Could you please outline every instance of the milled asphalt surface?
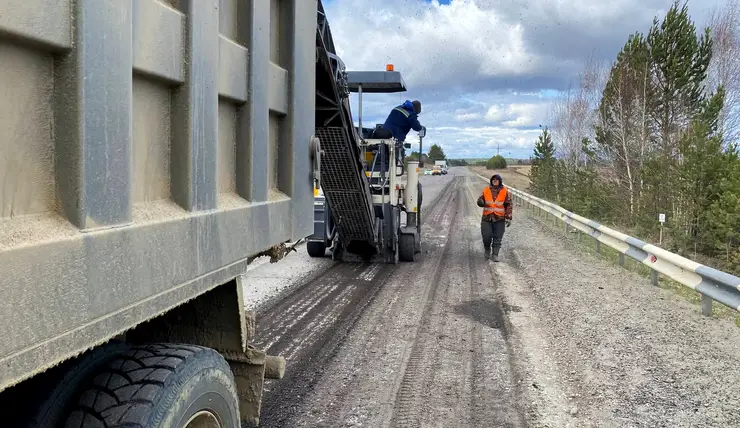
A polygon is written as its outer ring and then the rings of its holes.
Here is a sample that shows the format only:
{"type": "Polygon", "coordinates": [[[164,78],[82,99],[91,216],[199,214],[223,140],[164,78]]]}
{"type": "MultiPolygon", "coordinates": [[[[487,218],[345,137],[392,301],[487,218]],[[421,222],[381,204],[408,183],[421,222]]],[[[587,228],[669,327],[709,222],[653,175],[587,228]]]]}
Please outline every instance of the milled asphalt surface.
{"type": "MultiPolygon", "coordinates": [[[[292,255],[269,268],[283,265],[281,272],[293,272],[290,277],[271,279],[280,292],[255,304],[260,312],[255,346],[286,357],[288,366],[284,380],[266,382],[261,427],[699,427],[740,426],[740,414],[735,410],[740,394],[735,385],[740,378],[740,330],[730,321],[701,317],[698,308],[665,290],[651,287],[648,280],[581,251],[517,206],[514,210],[514,222],[505,235],[501,264],[483,260],[479,231],[480,210],[474,203],[485,182],[461,168],[453,168],[447,177],[425,177],[424,251],[420,261],[393,266],[335,263],[292,255]],[[435,186],[440,195],[434,204],[431,190],[435,186]],[[294,273],[302,265],[306,274],[294,273]]],[[[249,273],[259,287],[269,287],[269,272],[259,268],[249,273]]]]}

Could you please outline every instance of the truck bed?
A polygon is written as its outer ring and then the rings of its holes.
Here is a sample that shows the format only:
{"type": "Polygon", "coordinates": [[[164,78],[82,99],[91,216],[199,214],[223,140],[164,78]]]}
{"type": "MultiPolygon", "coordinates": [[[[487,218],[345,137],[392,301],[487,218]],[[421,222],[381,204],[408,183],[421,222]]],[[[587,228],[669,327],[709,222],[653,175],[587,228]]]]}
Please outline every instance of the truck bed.
{"type": "Polygon", "coordinates": [[[0,391],[243,274],[249,257],[281,242],[311,235],[313,226],[311,168],[308,143],[314,130],[316,0],[192,0],[188,1],[6,0],[0,6],[0,130],[0,245],[0,391]]]}

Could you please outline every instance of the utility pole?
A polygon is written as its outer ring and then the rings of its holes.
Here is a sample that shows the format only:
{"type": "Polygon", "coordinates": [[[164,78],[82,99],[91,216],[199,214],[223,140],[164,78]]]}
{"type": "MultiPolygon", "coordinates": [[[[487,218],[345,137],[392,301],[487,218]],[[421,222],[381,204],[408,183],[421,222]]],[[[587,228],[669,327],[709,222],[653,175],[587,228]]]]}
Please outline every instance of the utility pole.
{"type": "Polygon", "coordinates": [[[497,143],[497,156],[499,155],[500,149],[500,143],[497,143]]]}

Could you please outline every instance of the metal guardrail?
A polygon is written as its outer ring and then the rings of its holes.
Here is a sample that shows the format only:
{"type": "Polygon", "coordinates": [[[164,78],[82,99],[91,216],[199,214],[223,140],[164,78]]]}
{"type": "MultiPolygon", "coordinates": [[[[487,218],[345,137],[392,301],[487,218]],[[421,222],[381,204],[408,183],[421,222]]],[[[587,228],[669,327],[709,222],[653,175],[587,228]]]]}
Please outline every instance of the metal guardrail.
{"type": "MultiPolygon", "coordinates": [[[[521,206],[525,204],[533,210],[537,210],[540,216],[544,210],[546,217],[552,215],[555,223],[559,220],[563,223],[564,231],[568,234],[570,226],[580,232],[579,241],[585,233],[595,239],[597,252],[600,252],[600,244],[602,243],[620,252],[620,266],[624,265],[625,255],[651,268],[653,285],[658,286],[659,273],[701,294],[701,310],[704,315],[712,316],[712,302],[716,301],[735,310],[740,312],[740,277],[703,265],[681,256],[612,229],[574,213],[547,201],[514,188],[507,186],[516,202],[521,206]]],[[[488,178],[478,175],[488,183],[488,178]]]]}

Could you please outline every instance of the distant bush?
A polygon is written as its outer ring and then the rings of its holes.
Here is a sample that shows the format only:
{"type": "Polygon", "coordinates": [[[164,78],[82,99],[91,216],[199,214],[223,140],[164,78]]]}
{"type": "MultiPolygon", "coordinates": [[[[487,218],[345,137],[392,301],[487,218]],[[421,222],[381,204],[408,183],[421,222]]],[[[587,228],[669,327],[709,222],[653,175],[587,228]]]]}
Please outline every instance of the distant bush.
{"type": "Polygon", "coordinates": [[[495,169],[503,169],[507,168],[507,164],[506,160],[503,156],[499,155],[496,155],[492,157],[486,162],[486,169],[490,170],[495,169]]]}

